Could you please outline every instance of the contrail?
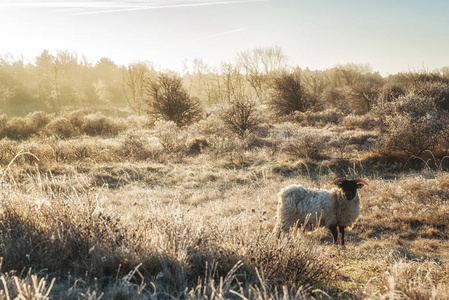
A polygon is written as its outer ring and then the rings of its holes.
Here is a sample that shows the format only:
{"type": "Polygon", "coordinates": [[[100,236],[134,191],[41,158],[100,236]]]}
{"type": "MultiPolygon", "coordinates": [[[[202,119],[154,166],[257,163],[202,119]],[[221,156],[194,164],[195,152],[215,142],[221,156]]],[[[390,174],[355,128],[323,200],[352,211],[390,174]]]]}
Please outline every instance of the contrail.
{"type": "Polygon", "coordinates": [[[112,13],[125,12],[143,10],[147,10],[162,9],[171,8],[194,7],[204,6],[219,5],[234,4],[254,2],[269,1],[267,0],[239,0],[237,1],[227,1],[211,2],[193,3],[183,4],[161,5],[150,6],[148,5],[142,5],[124,8],[117,7],[117,9],[113,9],[97,11],[82,12],[69,14],[70,15],[84,15],[95,14],[112,13]]]}
{"type": "Polygon", "coordinates": [[[109,8],[114,7],[121,8],[126,7],[137,6],[129,3],[123,3],[119,2],[115,3],[114,2],[110,3],[104,2],[67,2],[27,2],[0,2],[0,7],[27,7],[32,8],[36,7],[43,8],[109,8]]]}
{"type": "Polygon", "coordinates": [[[238,29],[232,30],[215,34],[205,36],[195,39],[189,41],[191,42],[195,42],[212,38],[229,34],[242,31],[244,30],[244,28],[240,28],[238,29]]]}

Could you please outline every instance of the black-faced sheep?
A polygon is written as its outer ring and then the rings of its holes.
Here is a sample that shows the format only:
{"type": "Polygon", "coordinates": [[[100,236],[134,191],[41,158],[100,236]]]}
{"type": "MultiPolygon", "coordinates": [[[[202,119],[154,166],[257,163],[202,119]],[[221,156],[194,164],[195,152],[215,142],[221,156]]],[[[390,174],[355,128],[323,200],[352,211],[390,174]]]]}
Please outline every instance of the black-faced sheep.
{"type": "Polygon", "coordinates": [[[338,231],[341,235],[341,245],[344,245],[344,239],[345,227],[353,225],[360,213],[360,201],[356,190],[368,184],[362,179],[350,180],[336,179],[331,183],[339,188],[330,191],[319,189],[307,189],[300,185],[291,185],[284,188],[279,194],[277,231],[279,236],[282,232],[287,232],[293,225],[303,226],[305,230],[312,230],[318,227],[324,227],[329,228],[333,236],[334,244],[338,243],[338,231]]]}

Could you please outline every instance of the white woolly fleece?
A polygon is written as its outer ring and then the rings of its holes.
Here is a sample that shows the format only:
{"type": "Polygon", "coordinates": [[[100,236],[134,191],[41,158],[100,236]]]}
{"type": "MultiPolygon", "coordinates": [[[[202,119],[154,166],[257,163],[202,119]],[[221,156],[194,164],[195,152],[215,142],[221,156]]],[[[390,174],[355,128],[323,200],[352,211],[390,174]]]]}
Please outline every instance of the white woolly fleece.
{"type": "Polygon", "coordinates": [[[307,189],[300,185],[289,185],[279,192],[278,215],[278,222],[281,230],[288,231],[299,219],[299,225],[303,225],[307,219],[307,224],[304,226],[306,230],[312,230],[322,226],[329,228],[332,226],[352,226],[360,214],[360,201],[358,195],[350,201],[346,200],[338,189],[334,189],[330,191],[319,189],[307,189]]]}

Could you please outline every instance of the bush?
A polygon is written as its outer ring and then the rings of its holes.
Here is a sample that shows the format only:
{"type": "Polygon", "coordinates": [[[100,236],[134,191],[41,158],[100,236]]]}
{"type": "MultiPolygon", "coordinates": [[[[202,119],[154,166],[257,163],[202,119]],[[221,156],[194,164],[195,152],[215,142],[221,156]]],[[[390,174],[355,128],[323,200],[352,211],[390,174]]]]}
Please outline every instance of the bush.
{"type": "Polygon", "coordinates": [[[230,102],[229,106],[221,113],[221,118],[226,125],[232,132],[236,134],[242,139],[255,130],[261,122],[261,118],[259,112],[256,107],[256,102],[253,100],[241,99],[237,99],[230,102]]]}
{"type": "Polygon", "coordinates": [[[52,116],[47,114],[47,113],[41,111],[37,111],[37,112],[30,113],[27,117],[28,125],[29,127],[34,129],[35,133],[39,131],[47,125],[51,120],[52,116]]]}
{"type": "Polygon", "coordinates": [[[58,117],[49,122],[45,128],[47,135],[55,136],[60,138],[64,138],[66,139],[74,136],[78,134],[77,130],[76,129],[70,121],[65,117],[58,117]]]}
{"type": "Polygon", "coordinates": [[[274,285],[301,286],[318,286],[324,281],[333,278],[336,274],[335,268],[325,259],[321,255],[315,246],[304,238],[299,238],[293,234],[290,234],[289,238],[284,238],[279,241],[272,239],[268,239],[261,242],[252,252],[254,256],[255,264],[265,275],[269,282],[274,285]]]}
{"type": "Polygon", "coordinates": [[[187,140],[188,136],[186,131],[179,128],[177,126],[174,122],[170,121],[156,121],[155,124],[155,134],[166,153],[176,153],[181,154],[185,153],[188,149],[187,144],[187,140]]]}
{"type": "Polygon", "coordinates": [[[130,134],[129,133],[123,141],[118,151],[120,156],[121,157],[129,159],[141,160],[145,160],[151,157],[154,158],[154,152],[147,146],[148,142],[147,139],[137,136],[130,134]]]}
{"type": "Polygon", "coordinates": [[[316,106],[318,100],[310,95],[301,84],[300,77],[295,74],[289,74],[285,73],[279,77],[274,79],[273,90],[271,94],[271,99],[269,103],[271,107],[278,116],[285,116],[297,111],[304,112],[316,106]]]}
{"type": "Polygon", "coordinates": [[[326,157],[325,153],[326,149],[327,139],[324,137],[316,134],[316,132],[310,131],[303,131],[298,140],[287,141],[284,146],[284,152],[290,157],[295,160],[299,158],[314,159],[322,159],[326,157]]]}
{"type": "Polygon", "coordinates": [[[173,121],[178,126],[188,125],[200,118],[202,111],[198,98],[190,97],[189,95],[182,85],[182,79],[178,76],[174,74],[162,74],[164,73],[158,75],[157,79],[149,82],[146,87],[146,93],[148,97],[146,101],[150,110],[148,112],[157,119],[163,118],[161,119],[168,121],[173,121]]]}
{"type": "Polygon", "coordinates": [[[125,129],[124,125],[117,121],[111,118],[106,117],[99,113],[95,114],[84,117],[84,121],[81,127],[81,131],[86,134],[91,136],[102,135],[106,134],[107,135],[117,135],[121,131],[125,129]]]}
{"type": "Polygon", "coordinates": [[[327,108],[333,108],[340,109],[345,107],[347,102],[346,98],[347,98],[349,93],[349,89],[346,87],[337,87],[332,85],[328,85],[324,90],[321,96],[323,103],[324,107],[327,108]]]}
{"type": "Polygon", "coordinates": [[[8,118],[7,115],[2,115],[0,121],[0,137],[7,137],[11,139],[18,140],[27,139],[34,135],[38,135],[45,126],[50,122],[51,118],[47,113],[37,111],[39,112],[30,113],[25,117],[18,117],[8,118]]]}
{"type": "Polygon", "coordinates": [[[407,78],[409,85],[409,90],[413,93],[422,97],[426,97],[432,99],[440,110],[449,110],[449,79],[438,74],[432,73],[425,73],[421,74],[409,74],[407,78]]]}
{"type": "Polygon", "coordinates": [[[4,165],[8,165],[15,156],[19,151],[19,142],[11,140],[7,138],[2,138],[0,141],[0,164],[4,165]]]}
{"type": "Polygon", "coordinates": [[[290,115],[291,119],[296,122],[300,125],[306,127],[306,126],[319,127],[323,127],[329,124],[338,124],[342,118],[343,114],[333,109],[316,112],[309,111],[305,112],[301,112],[297,111],[290,115]]]}
{"type": "Polygon", "coordinates": [[[65,115],[68,121],[69,120],[72,125],[77,131],[81,131],[81,127],[83,126],[85,117],[90,114],[90,112],[86,110],[76,110],[65,115]]]}
{"type": "Polygon", "coordinates": [[[33,133],[27,125],[25,118],[17,117],[12,117],[14,118],[7,119],[7,122],[5,127],[3,128],[2,137],[6,137],[11,139],[16,140],[26,139],[33,133]]]}
{"type": "Polygon", "coordinates": [[[398,151],[411,155],[418,156],[427,151],[434,151],[439,144],[443,136],[443,128],[446,128],[449,124],[448,120],[442,112],[438,110],[435,104],[431,99],[410,94],[409,96],[400,97],[397,101],[389,103],[382,112],[383,116],[384,134],[381,142],[383,149],[389,152],[398,151]]]}
{"type": "Polygon", "coordinates": [[[374,103],[373,111],[383,110],[387,106],[392,102],[397,101],[398,98],[406,95],[407,93],[405,87],[402,86],[404,85],[390,84],[386,84],[382,89],[378,98],[374,103]]]}
{"type": "Polygon", "coordinates": [[[429,92],[430,96],[434,101],[438,109],[442,110],[449,111],[449,84],[440,83],[436,83],[431,86],[429,92]]]}
{"type": "Polygon", "coordinates": [[[367,130],[373,130],[377,128],[378,126],[378,120],[375,119],[372,114],[368,113],[369,114],[361,115],[352,115],[352,114],[344,117],[341,122],[341,126],[348,130],[354,130],[358,129],[367,130]]]}

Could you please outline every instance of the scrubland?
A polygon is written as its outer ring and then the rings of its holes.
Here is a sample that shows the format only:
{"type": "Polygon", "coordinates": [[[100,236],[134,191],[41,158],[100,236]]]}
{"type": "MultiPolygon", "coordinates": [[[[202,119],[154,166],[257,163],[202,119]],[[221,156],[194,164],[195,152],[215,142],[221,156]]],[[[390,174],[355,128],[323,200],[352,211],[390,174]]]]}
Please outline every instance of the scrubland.
{"type": "Polygon", "coordinates": [[[60,52],[55,56],[45,50],[33,63],[0,58],[0,299],[445,299],[449,298],[449,158],[449,69],[399,74],[385,78],[366,65],[341,65],[322,71],[292,68],[278,47],[249,50],[237,55],[235,62],[224,62],[216,69],[195,59],[193,69],[179,74],[157,70],[149,63],[135,63],[125,67],[104,58],[94,65],[72,53],[60,52]],[[331,189],[330,183],[338,177],[362,178],[370,184],[361,190],[361,216],[346,236],[347,247],[333,245],[331,235],[325,228],[308,233],[297,231],[277,240],[272,233],[276,223],[277,193],[286,185],[300,183],[305,186],[331,189]]]}
{"type": "Polygon", "coordinates": [[[332,112],[304,118],[315,126],[289,119],[261,123],[245,140],[230,134],[215,114],[187,127],[180,128],[162,120],[149,127],[147,118],[134,116],[115,117],[80,110],[60,116],[43,113],[34,113],[22,118],[5,118],[3,130],[8,130],[10,122],[32,134],[18,141],[5,137],[0,141],[2,170],[1,175],[1,252],[2,259],[1,298],[42,299],[47,297],[69,299],[247,299],[342,298],[444,299],[449,296],[448,255],[449,180],[444,157],[413,158],[392,154],[386,157],[376,146],[381,132],[369,125],[371,116],[339,115],[337,120],[332,112]],[[348,235],[346,248],[333,245],[331,236],[325,228],[309,233],[295,233],[278,240],[271,234],[276,221],[277,191],[292,182],[314,187],[329,188],[333,179],[340,176],[365,178],[370,184],[360,191],[363,205],[360,218],[348,235]],[[67,126],[75,114],[80,124],[78,129],[67,126]],[[71,133],[56,135],[61,130],[72,130],[71,133]]]}

